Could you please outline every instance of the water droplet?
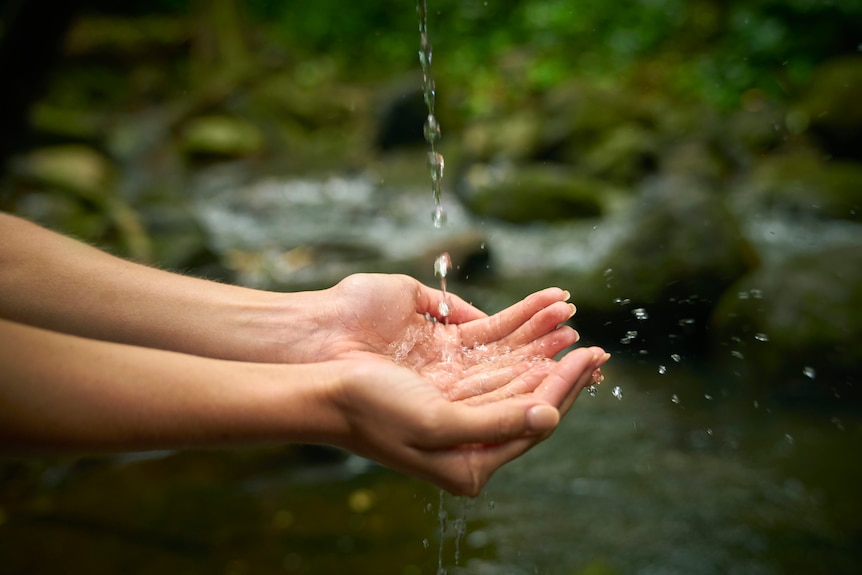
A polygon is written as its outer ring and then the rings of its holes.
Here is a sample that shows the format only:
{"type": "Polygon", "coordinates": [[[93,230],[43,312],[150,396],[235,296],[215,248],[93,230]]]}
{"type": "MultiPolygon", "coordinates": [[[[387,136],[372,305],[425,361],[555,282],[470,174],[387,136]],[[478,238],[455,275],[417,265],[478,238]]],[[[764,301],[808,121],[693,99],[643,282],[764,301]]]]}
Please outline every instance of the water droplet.
{"type": "Polygon", "coordinates": [[[432,214],[432,222],[435,228],[440,228],[445,225],[448,219],[447,213],[445,211],[439,203],[432,214]]]}
{"type": "Polygon", "coordinates": [[[793,445],[794,445],[795,441],[792,435],[786,433],[784,437],[788,444],[793,445]]]}
{"type": "Polygon", "coordinates": [[[495,508],[496,503],[492,500],[491,500],[489,501],[488,502],[488,508],[493,511],[495,508]]]}
{"type": "Polygon", "coordinates": [[[444,252],[435,260],[434,265],[434,270],[435,276],[444,278],[447,276],[448,272],[451,267],[451,260],[450,256],[448,252],[444,252]]]}
{"type": "Polygon", "coordinates": [[[441,317],[448,317],[450,310],[448,303],[442,300],[438,303],[438,310],[441,317]]]}
{"type": "Polygon", "coordinates": [[[623,394],[620,386],[617,386],[613,388],[612,394],[616,399],[621,400],[622,400],[623,396],[623,394]]]}
{"type": "Polygon", "coordinates": [[[616,298],[613,302],[617,304],[623,306],[627,305],[631,303],[631,300],[628,298],[616,298]]]}
{"type": "Polygon", "coordinates": [[[816,371],[813,367],[807,366],[803,368],[803,371],[804,375],[810,379],[812,379],[812,380],[816,378],[816,371]]]}
{"type": "Polygon", "coordinates": [[[422,544],[425,549],[428,549],[430,546],[430,541],[426,538],[425,537],[422,541],[422,544]]]}
{"type": "Polygon", "coordinates": [[[838,429],[843,431],[845,429],[842,422],[841,421],[837,416],[835,416],[831,418],[831,423],[833,423],[838,429]]]}
{"type": "Polygon", "coordinates": [[[443,156],[437,152],[428,152],[427,161],[432,181],[437,182],[442,180],[445,163],[443,156]]]}
{"type": "Polygon", "coordinates": [[[709,394],[705,394],[704,397],[707,401],[710,401],[714,398],[709,394]]]}
{"type": "Polygon", "coordinates": [[[758,289],[751,289],[750,292],[751,296],[756,299],[761,299],[763,298],[763,294],[762,290],[758,289]]]}
{"type": "Polygon", "coordinates": [[[664,375],[667,371],[667,369],[665,365],[660,365],[658,369],[658,373],[661,375],[664,375]]]}
{"type": "Polygon", "coordinates": [[[649,318],[647,311],[643,308],[638,308],[632,311],[632,313],[636,319],[641,320],[645,320],[649,318]]]}
{"type": "Polygon", "coordinates": [[[441,136],[441,129],[439,123],[435,117],[435,116],[429,114],[424,127],[424,134],[426,141],[433,144],[440,140],[441,136]]]}
{"type": "Polygon", "coordinates": [[[682,359],[680,355],[678,354],[672,354],[670,357],[674,362],[679,363],[681,360],[682,359]]]}
{"type": "Polygon", "coordinates": [[[739,351],[735,350],[732,350],[730,353],[732,356],[738,359],[744,359],[744,355],[739,351]]]}
{"type": "Polygon", "coordinates": [[[754,336],[755,340],[762,342],[766,342],[770,340],[767,334],[763,333],[756,333],[754,336]]]}
{"type": "Polygon", "coordinates": [[[597,387],[594,385],[589,385],[586,389],[588,393],[591,397],[596,397],[597,395],[597,387]]]}
{"type": "Polygon", "coordinates": [[[677,394],[673,394],[671,398],[672,403],[679,405],[680,403],[680,399],[677,394]]]}

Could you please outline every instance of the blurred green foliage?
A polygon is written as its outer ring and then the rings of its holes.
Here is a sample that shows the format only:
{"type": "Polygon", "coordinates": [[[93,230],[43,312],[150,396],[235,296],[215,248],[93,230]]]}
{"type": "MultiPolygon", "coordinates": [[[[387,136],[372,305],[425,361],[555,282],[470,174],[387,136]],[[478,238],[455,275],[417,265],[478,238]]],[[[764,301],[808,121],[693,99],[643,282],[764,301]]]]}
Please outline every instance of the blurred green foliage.
{"type": "MultiPolygon", "coordinates": [[[[832,56],[859,52],[862,23],[862,2],[826,0],[643,0],[615,3],[593,0],[430,0],[429,5],[429,30],[438,56],[434,65],[453,79],[481,81],[484,72],[493,72],[507,52],[522,50],[530,60],[522,79],[528,89],[545,89],[575,74],[588,74],[598,78],[637,77],[649,61],[652,74],[658,73],[665,89],[721,105],[738,103],[741,92],[757,88],[780,100],[804,83],[815,65],[832,56]]],[[[412,2],[384,0],[363,4],[341,0],[318,0],[313,4],[279,0],[250,0],[247,5],[253,19],[266,24],[278,42],[290,48],[335,56],[346,69],[365,74],[408,68],[414,64],[418,42],[415,6],[412,2]]]]}

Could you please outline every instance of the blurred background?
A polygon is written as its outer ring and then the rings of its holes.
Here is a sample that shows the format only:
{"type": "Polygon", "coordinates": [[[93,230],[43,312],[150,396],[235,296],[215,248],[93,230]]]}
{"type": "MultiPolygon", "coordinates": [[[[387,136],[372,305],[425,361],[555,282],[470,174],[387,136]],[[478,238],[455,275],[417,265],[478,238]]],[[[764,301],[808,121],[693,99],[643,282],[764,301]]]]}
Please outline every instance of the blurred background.
{"type": "Polygon", "coordinates": [[[249,573],[710,574],[855,573],[862,551],[859,377],[862,356],[862,2],[819,0],[643,0],[621,4],[585,0],[428,0],[428,26],[445,169],[442,200],[449,222],[434,228],[416,6],[410,2],[179,0],[78,1],[0,0],[0,207],[139,262],[273,291],[322,288],[360,270],[407,273],[434,284],[433,259],[445,249],[457,266],[449,288],[491,313],[542,287],[556,284],[571,291],[581,338],[614,353],[602,387],[582,396],[555,436],[499,472],[479,498],[463,501],[339,451],[298,446],[232,451],[129,454],[112,458],[0,460],[0,566],[3,573],[249,573]]]}

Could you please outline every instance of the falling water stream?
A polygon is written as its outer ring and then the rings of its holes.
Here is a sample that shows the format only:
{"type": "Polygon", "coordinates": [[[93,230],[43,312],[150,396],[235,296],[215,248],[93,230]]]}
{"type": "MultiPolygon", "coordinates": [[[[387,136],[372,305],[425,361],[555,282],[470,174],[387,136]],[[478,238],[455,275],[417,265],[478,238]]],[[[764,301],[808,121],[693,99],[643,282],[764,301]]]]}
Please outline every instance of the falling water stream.
{"type": "MultiPolygon", "coordinates": [[[[444,158],[437,150],[436,144],[441,139],[441,129],[435,114],[436,87],[430,72],[433,54],[428,31],[427,4],[425,0],[417,0],[417,9],[420,43],[418,54],[422,72],[422,91],[428,114],[423,128],[424,136],[429,146],[427,161],[430,175],[434,205],[432,220],[434,227],[442,228],[448,218],[441,202],[441,190],[444,166],[444,158]]],[[[446,278],[452,267],[450,255],[444,251],[434,262],[435,277],[439,277],[442,295],[438,307],[439,316],[447,323],[450,310],[447,294],[446,278]]],[[[448,513],[445,506],[445,494],[441,489],[438,509],[439,531],[439,542],[437,575],[446,575],[447,571],[444,565],[444,544],[448,527],[448,513]]],[[[455,535],[455,564],[458,564],[460,557],[460,546],[466,532],[467,514],[467,500],[462,498],[460,515],[454,523],[455,535]]]]}

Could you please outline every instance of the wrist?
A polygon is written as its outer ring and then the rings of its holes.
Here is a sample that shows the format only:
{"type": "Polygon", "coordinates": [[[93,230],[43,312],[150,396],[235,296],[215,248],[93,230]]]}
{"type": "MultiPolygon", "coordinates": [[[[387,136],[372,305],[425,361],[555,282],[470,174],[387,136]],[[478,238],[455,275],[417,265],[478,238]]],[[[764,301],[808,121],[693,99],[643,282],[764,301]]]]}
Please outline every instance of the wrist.
{"type": "Polygon", "coordinates": [[[313,363],[321,361],[321,349],[329,335],[327,317],[331,315],[331,305],[328,290],[285,293],[275,292],[252,292],[251,297],[237,306],[232,323],[237,329],[234,336],[241,355],[235,359],[268,363],[313,363]]]}

